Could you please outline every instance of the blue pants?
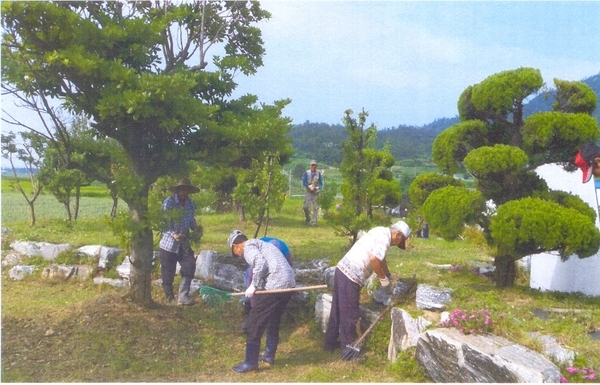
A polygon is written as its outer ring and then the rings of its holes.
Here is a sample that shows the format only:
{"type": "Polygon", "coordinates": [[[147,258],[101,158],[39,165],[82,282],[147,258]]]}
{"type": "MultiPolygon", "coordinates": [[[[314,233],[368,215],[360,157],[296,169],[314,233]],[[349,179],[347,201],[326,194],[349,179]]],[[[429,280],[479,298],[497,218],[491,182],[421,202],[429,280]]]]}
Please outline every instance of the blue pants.
{"type": "Polygon", "coordinates": [[[356,327],[360,317],[359,303],[361,286],[347,278],[337,267],[334,274],[334,284],[331,311],[325,338],[324,350],[333,350],[339,346],[343,350],[346,346],[351,344],[356,340],[357,336],[356,327]],[[340,342],[337,341],[340,336],[340,342]]]}

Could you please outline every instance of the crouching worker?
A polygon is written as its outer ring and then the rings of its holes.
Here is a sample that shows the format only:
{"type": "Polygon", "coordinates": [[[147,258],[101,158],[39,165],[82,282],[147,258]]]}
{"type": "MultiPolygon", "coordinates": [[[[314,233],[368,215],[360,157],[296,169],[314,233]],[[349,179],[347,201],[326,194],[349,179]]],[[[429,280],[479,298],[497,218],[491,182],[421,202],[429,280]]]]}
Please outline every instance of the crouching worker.
{"type": "Polygon", "coordinates": [[[343,360],[352,360],[360,357],[349,346],[356,340],[357,334],[356,328],[360,315],[359,306],[360,292],[361,288],[374,271],[378,277],[382,286],[388,286],[390,282],[390,273],[385,258],[386,254],[392,245],[405,250],[405,242],[410,234],[410,228],[405,222],[399,221],[389,227],[376,227],[372,229],[359,239],[339,262],[334,273],[334,283],[331,310],[325,337],[324,349],[330,352],[341,346],[343,360]]]}
{"type": "MultiPolygon", "coordinates": [[[[255,296],[257,290],[274,290],[291,288],[295,287],[295,276],[292,268],[280,250],[272,244],[258,239],[248,239],[241,230],[235,230],[229,235],[228,243],[233,255],[245,259],[252,271],[252,279],[244,295],[251,300],[255,296]]],[[[274,363],[275,354],[279,340],[279,331],[281,318],[292,295],[290,292],[257,295],[245,322],[244,330],[246,334],[246,357],[244,362],[231,368],[235,371],[240,373],[257,370],[262,336],[267,329],[268,333],[266,355],[270,364],[274,363]]]]}

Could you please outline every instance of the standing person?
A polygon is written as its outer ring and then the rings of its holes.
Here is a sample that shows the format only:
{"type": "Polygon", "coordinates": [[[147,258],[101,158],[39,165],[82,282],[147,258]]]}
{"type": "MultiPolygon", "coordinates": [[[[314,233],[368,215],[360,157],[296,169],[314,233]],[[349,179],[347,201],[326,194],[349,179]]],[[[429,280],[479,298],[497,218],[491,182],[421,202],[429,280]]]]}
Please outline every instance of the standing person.
{"type": "Polygon", "coordinates": [[[310,222],[311,227],[316,227],[319,206],[317,201],[319,194],[323,187],[322,172],[317,170],[317,164],[316,160],[311,160],[310,165],[310,169],[306,171],[303,175],[302,183],[306,190],[303,208],[305,216],[305,223],[307,226],[310,222]],[[312,208],[312,221],[310,214],[311,206],[312,208]]]}
{"type": "Polygon", "coordinates": [[[191,184],[189,179],[183,179],[169,190],[174,194],[164,200],[162,209],[168,216],[165,229],[162,234],[159,246],[160,248],[159,254],[161,263],[161,273],[162,285],[167,301],[174,301],[173,284],[177,262],[180,266],[181,282],[179,288],[178,305],[194,305],[194,300],[189,295],[190,285],[195,273],[196,260],[189,241],[190,230],[195,231],[198,227],[195,217],[195,206],[188,194],[198,193],[199,189],[191,184]]]}
{"type": "MultiPolygon", "coordinates": [[[[264,362],[270,365],[274,365],[274,359],[279,340],[278,327],[270,322],[266,330],[266,338],[265,353],[257,358],[260,362],[264,362]]],[[[259,240],[273,244],[284,256],[291,267],[293,268],[292,255],[286,243],[280,239],[269,237],[263,237],[259,240]]],[[[244,305],[244,312],[246,317],[248,316],[253,306],[256,306],[256,296],[252,296],[251,298],[245,298],[244,305]]],[[[244,278],[245,287],[248,288],[252,283],[253,274],[252,267],[248,266],[247,270],[245,271],[244,278]]],[[[246,319],[241,329],[246,330],[247,320],[246,319]]]]}
{"type": "Polygon", "coordinates": [[[582,182],[585,183],[589,182],[593,176],[600,177],[600,147],[591,142],[587,142],[581,146],[580,151],[576,155],[574,162],[582,171],[582,182]]]}
{"type": "Polygon", "coordinates": [[[392,245],[405,250],[405,242],[411,232],[409,227],[404,221],[399,221],[389,227],[375,227],[361,237],[338,263],[334,275],[334,284],[331,311],[325,338],[325,350],[331,351],[341,346],[343,360],[351,360],[358,357],[353,350],[346,348],[355,341],[357,336],[356,327],[360,317],[359,308],[359,298],[361,288],[374,271],[379,278],[382,287],[390,285],[390,273],[385,258],[387,252],[392,245]],[[337,341],[340,335],[341,343],[337,341]]]}
{"type": "MultiPolygon", "coordinates": [[[[244,258],[252,270],[252,279],[249,286],[245,292],[245,296],[251,300],[257,290],[271,290],[291,288],[295,287],[295,277],[293,269],[279,249],[271,243],[256,239],[248,239],[241,230],[235,230],[228,236],[228,244],[234,256],[244,258]]],[[[246,343],[246,356],[244,362],[231,369],[240,373],[257,370],[259,357],[261,339],[264,332],[268,329],[272,346],[268,347],[267,353],[273,362],[279,338],[279,330],[281,317],[292,295],[291,292],[284,293],[262,294],[257,296],[255,304],[251,308],[245,323],[246,343]]]]}

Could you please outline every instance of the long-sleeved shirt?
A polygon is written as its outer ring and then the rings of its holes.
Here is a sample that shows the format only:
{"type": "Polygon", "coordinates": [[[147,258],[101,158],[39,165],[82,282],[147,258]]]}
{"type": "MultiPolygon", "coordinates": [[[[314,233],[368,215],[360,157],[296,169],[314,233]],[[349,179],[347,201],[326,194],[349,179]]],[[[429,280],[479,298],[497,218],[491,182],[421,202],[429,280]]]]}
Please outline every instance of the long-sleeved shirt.
{"type": "MultiPolygon", "coordinates": [[[[163,250],[174,253],[178,252],[180,246],[185,250],[189,249],[189,240],[187,236],[189,234],[189,230],[196,230],[197,224],[195,217],[195,206],[192,200],[188,198],[183,207],[180,204],[178,196],[175,194],[164,200],[162,209],[166,212],[170,210],[182,210],[184,214],[180,217],[176,215],[174,216],[178,219],[173,218],[167,221],[167,228],[163,231],[161,240],[159,246],[163,250]],[[175,240],[174,235],[179,234],[186,235],[179,241],[175,240]]],[[[169,213],[170,215],[174,213],[169,213]]]]}
{"type": "Polygon", "coordinates": [[[261,279],[265,282],[264,289],[269,290],[291,288],[296,286],[294,271],[280,250],[272,244],[258,239],[250,239],[245,242],[243,254],[244,258],[252,269],[252,280],[251,284],[260,289],[261,279]]]}
{"type": "MultiPolygon", "coordinates": [[[[318,191],[320,191],[323,187],[323,183],[322,174],[321,172],[317,170],[313,172],[309,169],[303,174],[303,178],[302,183],[305,188],[309,188],[307,187],[312,184],[313,186],[317,187],[318,184],[318,191]]],[[[310,191],[317,193],[316,189],[315,191],[310,191]]]]}

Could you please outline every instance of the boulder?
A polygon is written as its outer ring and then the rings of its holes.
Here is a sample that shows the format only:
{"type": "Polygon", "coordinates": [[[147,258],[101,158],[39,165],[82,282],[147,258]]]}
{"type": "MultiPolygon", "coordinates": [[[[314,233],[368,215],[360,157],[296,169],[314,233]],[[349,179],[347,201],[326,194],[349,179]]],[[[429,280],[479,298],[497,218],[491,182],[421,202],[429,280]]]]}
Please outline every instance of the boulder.
{"type": "Polygon", "coordinates": [[[415,319],[407,312],[399,308],[392,308],[390,315],[392,321],[389,346],[388,347],[388,359],[392,362],[396,362],[399,352],[406,350],[411,347],[416,347],[421,333],[432,324],[431,322],[422,317],[415,319]]]}
{"type": "Polygon", "coordinates": [[[416,352],[416,359],[419,365],[423,367],[427,376],[436,382],[533,383],[558,383],[561,376],[559,368],[542,355],[527,348],[513,343],[503,338],[492,335],[465,335],[452,328],[441,328],[425,331],[418,340],[416,352]]]}
{"type": "Polygon", "coordinates": [[[332,295],[327,293],[323,293],[318,295],[315,305],[315,313],[314,318],[320,330],[324,333],[326,332],[330,314],[331,311],[332,295]]]}
{"type": "Polygon", "coordinates": [[[17,280],[21,280],[26,276],[31,274],[34,272],[35,268],[34,266],[22,265],[17,265],[12,267],[9,271],[9,277],[12,279],[17,280]]]}
{"type": "Polygon", "coordinates": [[[527,334],[531,338],[538,341],[542,344],[543,348],[544,354],[552,359],[559,364],[568,366],[572,366],[575,358],[575,354],[574,351],[565,348],[559,345],[557,341],[554,337],[543,335],[540,333],[532,332],[527,334]]]}
{"type": "Polygon", "coordinates": [[[419,284],[417,288],[416,295],[416,304],[418,309],[432,310],[437,311],[441,311],[445,310],[446,306],[445,304],[451,301],[451,290],[447,289],[440,289],[427,285],[419,284]]]}
{"type": "Polygon", "coordinates": [[[49,279],[62,280],[66,280],[70,278],[82,279],[86,279],[91,277],[93,273],[93,269],[89,266],[83,265],[75,265],[71,266],[63,265],[58,265],[54,264],[44,268],[42,272],[42,278],[49,279]]]}
{"type": "Polygon", "coordinates": [[[9,253],[3,258],[2,262],[2,266],[12,266],[17,265],[23,263],[23,259],[24,259],[22,255],[17,253],[9,253]]]}
{"type": "Polygon", "coordinates": [[[17,241],[13,241],[10,245],[13,250],[19,253],[29,256],[29,257],[40,256],[44,259],[52,261],[55,260],[59,253],[66,251],[71,249],[71,246],[67,244],[53,244],[45,242],[37,242],[17,241]]]}
{"type": "Polygon", "coordinates": [[[96,277],[92,280],[97,284],[108,284],[112,286],[119,287],[125,287],[129,286],[129,281],[121,279],[116,279],[100,277],[96,277]]]}
{"type": "Polygon", "coordinates": [[[113,247],[98,245],[87,245],[79,248],[78,251],[91,257],[98,258],[98,265],[99,269],[104,270],[109,269],[120,253],[123,250],[117,247],[113,247]]]}

